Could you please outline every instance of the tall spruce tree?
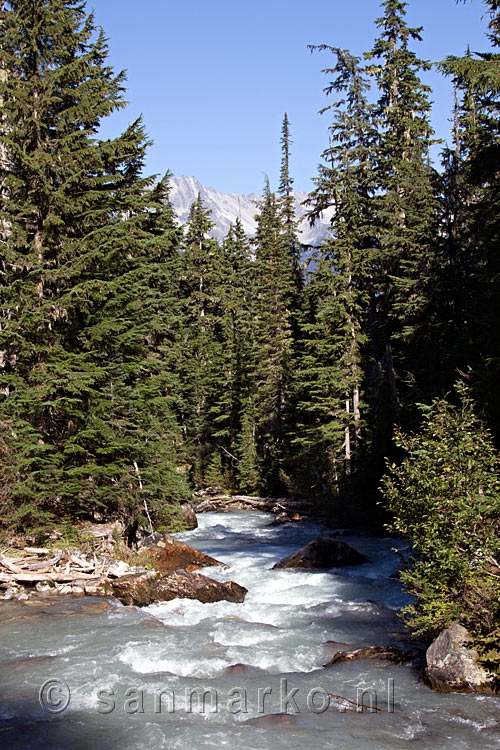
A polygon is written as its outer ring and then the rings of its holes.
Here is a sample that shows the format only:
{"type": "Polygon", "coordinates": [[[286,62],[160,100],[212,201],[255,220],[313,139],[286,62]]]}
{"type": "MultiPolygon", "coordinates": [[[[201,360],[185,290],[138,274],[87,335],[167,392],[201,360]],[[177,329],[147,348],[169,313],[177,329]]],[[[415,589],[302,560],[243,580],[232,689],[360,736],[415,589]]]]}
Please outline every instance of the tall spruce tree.
{"type": "Polygon", "coordinates": [[[407,3],[400,0],[386,0],[381,4],[383,14],[376,23],[381,32],[367,56],[370,61],[369,71],[373,76],[380,92],[376,110],[379,127],[379,137],[376,149],[377,157],[378,193],[377,221],[379,249],[377,287],[377,357],[383,364],[392,388],[395,420],[399,420],[400,399],[406,406],[431,393],[436,373],[433,354],[432,327],[429,323],[429,301],[435,269],[435,251],[438,227],[438,208],[433,170],[430,165],[429,154],[433,133],[429,120],[430,107],[428,87],[421,82],[421,73],[429,69],[431,64],[419,59],[410,48],[411,41],[420,41],[422,28],[409,28],[405,19],[407,3]]]}
{"type": "Polygon", "coordinates": [[[164,507],[187,489],[173,466],[175,451],[160,447],[177,430],[165,403],[158,403],[164,387],[154,384],[154,409],[143,386],[153,375],[147,350],[147,324],[139,302],[147,294],[150,253],[162,244],[164,208],[151,188],[153,179],[140,177],[148,141],[140,120],[115,139],[99,141],[97,134],[101,120],[122,106],[123,73],[116,75],[106,63],[107,49],[105,36],[78,0],[12,0],[1,5],[2,36],[0,48],[0,98],[3,102],[1,126],[1,213],[2,271],[1,338],[2,518],[13,527],[39,526],[61,515],[122,514],[132,527],[138,523],[143,510],[160,519],[164,507]],[[153,223],[158,238],[150,239],[153,223]]]}
{"type": "Polygon", "coordinates": [[[440,66],[447,75],[453,76],[463,96],[457,119],[457,133],[459,144],[458,173],[462,192],[457,216],[460,220],[454,228],[457,237],[456,243],[460,248],[458,267],[460,274],[464,326],[461,333],[462,346],[459,350],[462,368],[470,368],[479,407],[498,438],[500,434],[500,398],[497,387],[498,375],[500,371],[500,341],[496,322],[500,313],[500,265],[498,257],[498,244],[500,240],[499,204],[500,176],[500,148],[498,142],[498,133],[500,125],[500,55],[496,50],[500,45],[500,6],[497,0],[485,0],[488,11],[488,38],[494,50],[484,53],[473,54],[469,52],[462,58],[450,57],[440,66]]]}
{"type": "Polygon", "coordinates": [[[309,309],[302,326],[302,358],[297,374],[298,387],[302,396],[300,407],[304,418],[295,441],[304,448],[321,485],[338,489],[359,465],[362,452],[362,430],[366,422],[361,395],[364,388],[366,349],[370,302],[373,292],[373,267],[374,247],[372,202],[375,188],[372,157],[375,134],[371,105],[367,101],[368,85],[359,60],[346,50],[321,45],[318,49],[331,51],[336,56],[336,66],[322,71],[334,77],[325,90],[327,95],[340,95],[340,99],[325,107],[321,112],[334,111],[330,127],[330,146],[323,152],[315,189],[309,197],[310,217],[313,221],[327,208],[335,208],[331,223],[331,238],[320,247],[307,291],[309,309]]]}
{"type": "Polygon", "coordinates": [[[251,279],[253,273],[249,242],[246,237],[240,220],[236,218],[235,225],[231,225],[222,245],[221,260],[221,271],[218,283],[218,296],[221,300],[220,315],[221,340],[220,361],[220,376],[218,397],[211,410],[212,436],[216,446],[216,455],[223,468],[223,475],[232,486],[236,486],[240,472],[240,465],[243,456],[238,456],[242,427],[242,418],[247,405],[251,390],[250,367],[250,354],[252,349],[253,331],[252,308],[252,288],[251,279]]]}
{"type": "Polygon", "coordinates": [[[450,388],[456,370],[466,371],[475,359],[473,322],[476,316],[473,309],[475,304],[476,271],[480,262],[474,217],[481,201],[481,191],[471,178],[471,163],[481,141],[481,106],[477,95],[466,82],[455,76],[453,81],[454,95],[454,104],[452,116],[452,145],[444,149],[442,155],[443,170],[442,179],[442,228],[439,257],[439,270],[436,282],[435,297],[438,304],[438,319],[440,324],[437,333],[442,355],[441,371],[446,389],[450,388]]]}
{"type": "Polygon", "coordinates": [[[193,480],[197,486],[222,483],[220,456],[213,441],[215,408],[219,401],[222,385],[222,331],[221,327],[222,307],[221,295],[222,253],[220,245],[208,235],[213,226],[209,212],[204,206],[200,194],[192,205],[186,228],[181,267],[181,280],[183,343],[180,359],[181,377],[183,386],[181,423],[192,467],[193,480]],[[210,479],[205,481],[210,466],[210,479]]]}
{"type": "Polygon", "coordinates": [[[252,402],[252,419],[255,423],[256,448],[262,485],[271,491],[281,488],[282,464],[286,443],[286,424],[291,382],[291,367],[293,347],[292,317],[295,292],[295,267],[291,259],[288,242],[284,234],[278,202],[267,181],[257,217],[257,231],[255,241],[254,282],[254,331],[252,361],[253,397],[252,402]]]}
{"type": "Polygon", "coordinates": [[[294,281],[297,288],[295,306],[298,307],[298,300],[303,284],[302,272],[300,265],[300,246],[297,234],[297,223],[295,213],[295,202],[293,192],[293,179],[290,174],[290,148],[291,144],[290,125],[287,114],[285,112],[282,125],[281,142],[282,154],[279,185],[277,193],[283,227],[283,234],[286,251],[289,255],[289,263],[294,275],[294,281]]]}

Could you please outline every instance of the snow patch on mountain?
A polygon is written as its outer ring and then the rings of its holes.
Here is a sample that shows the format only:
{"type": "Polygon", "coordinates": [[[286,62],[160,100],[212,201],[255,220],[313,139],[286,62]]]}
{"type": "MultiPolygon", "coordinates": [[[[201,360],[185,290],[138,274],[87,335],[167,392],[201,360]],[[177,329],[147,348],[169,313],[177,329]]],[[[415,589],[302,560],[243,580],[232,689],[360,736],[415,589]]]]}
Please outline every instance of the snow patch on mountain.
{"type": "MultiPolygon", "coordinates": [[[[257,201],[262,197],[256,194],[232,194],[220,193],[213,188],[204,186],[194,177],[179,176],[170,178],[171,189],[170,196],[175,212],[181,223],[185,223],[188,219],[191,204],[196,200],[199,192],[204,205],[210,212],[214,227],[212,231],[212,236],[219,240],[227,234],[230,224],[239,218],[246,234],[250,236],[254,235],[256,231],[256,223],[255,216],[258,211],[257,201]]],[[[299,224],[299,239],[302,244],[316,246],[329,235],[329,225],[333,210],[323,212],[322,220],[317,221],[312,228],[305,217],[299,224]]],[[[298,221],[306,215],[306,209],[303,204],[308,195],[305,191],[294,191],[296,217],[298,221]]]]}

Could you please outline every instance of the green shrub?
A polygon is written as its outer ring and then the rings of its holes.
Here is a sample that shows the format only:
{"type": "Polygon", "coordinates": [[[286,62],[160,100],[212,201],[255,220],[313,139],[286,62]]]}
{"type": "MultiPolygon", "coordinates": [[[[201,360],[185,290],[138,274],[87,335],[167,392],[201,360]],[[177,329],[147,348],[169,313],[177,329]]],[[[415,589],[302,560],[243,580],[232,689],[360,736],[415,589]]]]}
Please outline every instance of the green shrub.
{"type": "Polygon", "coordinates": [[[418,434],[396,433],[396,445],[404,451],[405,459],[398,465],[390,464],[382,483],[383,498],[394,518],[388,529],[408,538],[413,546],[407,569],[402,572],[401,579],[416,600],[402,612],[415,633],[429,640],[454,620],[460,621],[474,636],[483,661],[498,672],[500,667],[500,556],[499,543],[500,521],[500,462],[489,433],[474,414],[474,405],[466,386],[460,383],[455,387],[459,398],[459,406],[442,399],[422,408],[423,418],[421,430],[418,434]]]}

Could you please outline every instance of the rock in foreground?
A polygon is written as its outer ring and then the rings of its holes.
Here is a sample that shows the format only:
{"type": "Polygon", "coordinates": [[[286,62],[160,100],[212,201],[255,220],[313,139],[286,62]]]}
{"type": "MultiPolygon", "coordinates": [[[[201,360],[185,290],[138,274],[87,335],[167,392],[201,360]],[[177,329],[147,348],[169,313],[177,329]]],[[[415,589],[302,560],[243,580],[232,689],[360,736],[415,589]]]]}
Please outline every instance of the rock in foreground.
{"type": "Polygon", "coordinates": [[[244,601],[247,590],[234,582],[219,582],[197,573],[189,573],[181,569],[173,573],[166,575],[152,571],[124,576],[111,582],[113,593],[123,604],[130,605],[145,606],[156,602],[167,601],[177,598],[195,599],[204,603],[224,601],[239,603],[244,601]]]}
{"type": "Polygon", "coordinates": [[[477,662],[477,653],[466,646],[471,637],[465,627],[456,622],[444,630],[440,634],[429,647],[426,654],[426,677],[431,687],[440,692],[462,692],[490,694],[494,692],[493,684],[489,675],[477,662]]]}
{"type": "Polygon", "coordinates": [[[362,564],[367,561],[366,557],[345,543],[339,540],[335,536],[329,535],[322,535],[311,541],[303,547],[290,555],[284,558],[274,565],[272,569],[293,568],[320,569],[341,566],[362,564]]]}

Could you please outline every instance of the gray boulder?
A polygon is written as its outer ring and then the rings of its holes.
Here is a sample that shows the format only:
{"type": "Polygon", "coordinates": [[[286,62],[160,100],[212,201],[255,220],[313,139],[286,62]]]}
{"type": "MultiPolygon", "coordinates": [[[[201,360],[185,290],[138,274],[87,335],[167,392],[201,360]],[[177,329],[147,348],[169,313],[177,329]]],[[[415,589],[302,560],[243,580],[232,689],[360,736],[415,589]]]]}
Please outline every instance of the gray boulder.
{"type": "Polygon", "coordinates": [[[187,530],[193,530],[197,528],[198,524],[196,514],[192,505],[188,503],[183,505],[181,509],[181,516],[187,530]]]}
{"type": "Polygon", "coordinates": [[[442,631],[429,647],[426,653],[426,666],[425,675],[431,687],[440,692],[461,692],[490,694],[494,692],[491,677],[477,662],[477,652],[467,646],[470,636],[466,628],[454,621],[449,627],[442,631]]]}
{"type": "Polygon", "coordinates": [[[368,560],[365,556],[332,535],[325,534],[314,539],[300,549],[276,563],[272,569],[293,568],[320,569],[332,567],[361,564],[368,560]]]}

